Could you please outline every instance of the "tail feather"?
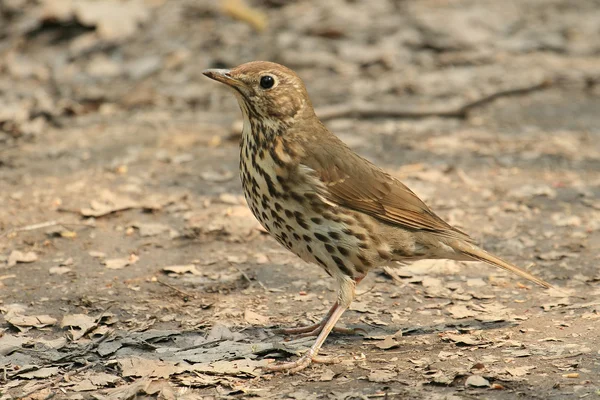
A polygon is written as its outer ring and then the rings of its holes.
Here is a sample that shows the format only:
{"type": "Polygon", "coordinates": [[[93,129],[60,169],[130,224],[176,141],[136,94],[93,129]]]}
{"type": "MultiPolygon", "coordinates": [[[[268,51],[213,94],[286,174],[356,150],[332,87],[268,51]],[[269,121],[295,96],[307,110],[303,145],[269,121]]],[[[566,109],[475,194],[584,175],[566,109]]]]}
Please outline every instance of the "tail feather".
{"type": "Polygon", "coordinates": [[[553,288],[552,285],[514,265],[497,257],[474,245],[468,243],[460,242],[452,245],[452,247],[466,256],[474,260],[482,261],[486,263],[516,274],[536,284],[546,288],[553,288]]]}

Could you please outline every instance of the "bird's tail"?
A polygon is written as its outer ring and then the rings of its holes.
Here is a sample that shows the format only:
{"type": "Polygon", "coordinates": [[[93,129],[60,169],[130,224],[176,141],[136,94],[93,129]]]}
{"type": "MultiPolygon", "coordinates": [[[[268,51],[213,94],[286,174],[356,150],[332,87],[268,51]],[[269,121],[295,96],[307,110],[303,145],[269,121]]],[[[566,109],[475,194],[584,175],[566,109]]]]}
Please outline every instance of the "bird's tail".
{"type": "Polygon", "coordinates": [[[553,288],[553,286],[543,280],[538,278],[533,275],[514,265],[497,257],[474,245],[459,240],[458,243],[453,243],[452,247],[457,251],[469,258],[475,260],[482,261],[486,263],[516,274],[536,284],[546,288],[553,288]]]}

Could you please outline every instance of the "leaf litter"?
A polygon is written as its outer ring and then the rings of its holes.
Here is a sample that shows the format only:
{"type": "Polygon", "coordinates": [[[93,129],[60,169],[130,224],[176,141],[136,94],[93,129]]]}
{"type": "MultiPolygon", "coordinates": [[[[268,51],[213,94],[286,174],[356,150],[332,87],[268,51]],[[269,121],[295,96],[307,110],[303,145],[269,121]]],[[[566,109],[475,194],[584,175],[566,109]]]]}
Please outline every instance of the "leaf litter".
{"type": "Polygon", "coordinates": [[[464,8],[418,2],[398,4],[316,4],[315,14],[304,12],[305,4],[272,0],[249,5],[234,0],[222,8],[204,1],[175,8],[163,1],[60,1],[26,2],[15,0],[0,3],[0,35],[7,46],[1,63],[0,168],[6,189],[0,193],[2,226],[24,226],[0,232],[0,270],[10,266],[11,273],[0,276],[4,325],[0,327],[0,352],[12,390],[39,397],[71,395],[116,398],[208,396],[218,397],[369,398],[476,397],[495,397],[491,389],[506,389],[521,396],[588,396],[595,393],[597,339],[590,330],[598,320],[596,259],[593,248],[599,228],[594,137],[594,96],[598,93],[594,13],[581,6],[525,4],[530,13],[520,13],[520,7],[495,12],[495,4],[464,8]],[[332,334],[323,351],[341,358],[340,364],[316,365],[296,376],[260,375],[261,362],[298,356],[312,341],[290,341],[270,333],[266,325],[319,321],[335,296],[323,272],[283,252],[249,213],[235,179],[239,127],[229,127],[233,104],[196,77],[198,64],[237,65],[236,52],[213,51],[207,41],[251,50],[263,47],[252,29],[279,35],[271,50],[308,80],[317,105],[344,102],[327,114],[327,124],[389,171],[395,171],[445,219],[473,234],[486,248],[525,266],[567,290],[569,295],[536,290],[479,264],[424,260],[370,274],[359,288],[360,299],[344,317],[344,323],[368,331],[365,337],[332,334]],[[548,80],[554,88],[528,91],[522,98],[497,98],[458,117],[403,120],[397,100],[403,96],[409,104],[469,104],[463,100],[548,80]],[[203,32],[216,22],[225,29],[181,38],[177,28],[166,30],[153,14],[203,32]],[[71,213],[95,229],[75,230],[57,224],[55,213],[71,213]],[[130,367],[142,359],[153,367],[149,377],[138,376],[130,367]],[[394,104],[392,118],[376,117],[381,104],[394,104]],[[512,21],[522,22],[527,30],[500,29],[512,21]],[[157,46],[155,54],[144,54],[141,42],[157,46]],[[470,23],[492,14],[489,27],[470,23]],[[399,158],[390,154],[392,147],[410,149],[399,158]],[[154,284],[162,272],[171,286],[154,284]],[[511,58],[493,57],[490,45],[511,58]],[[556,49],[543,55],[533,49],[556,49]],[[580,35],[561,35],[576,28],[580,35]],[[56,59],[57,49],[69,57],[56,59]],[[123,378],[120,361],[130,375],[123,378]],[[281,28],[277,20],[293,21],[281,28]]]}

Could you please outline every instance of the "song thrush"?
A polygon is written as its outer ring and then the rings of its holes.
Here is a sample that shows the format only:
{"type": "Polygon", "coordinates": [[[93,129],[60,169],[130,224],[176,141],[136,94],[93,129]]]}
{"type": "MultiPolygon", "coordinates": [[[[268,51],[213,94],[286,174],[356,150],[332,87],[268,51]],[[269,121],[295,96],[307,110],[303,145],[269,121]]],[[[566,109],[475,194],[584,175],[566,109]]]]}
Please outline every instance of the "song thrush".
{"type": "Polygon", "coordinates": [[[267,231],[281,244],[305,261],[318,264],[338,282],[337,300],[321,323],[308,327],[286,330],[282,332],[319,335],[310,350],[297,361],[268,367],[272,370],[296,372],[319,360],[317,354],[331,330],[355,297],[355,287],[372,268],[396,261],[406,262],[422,259],[449,259],[465,261],[481,261],[509,271],[544,287],[552,287],[548,283],[478,247],[468,235],[445,222],[401,182],[355,153],[325,127],[316,116],[302,80],[291,70],[279,64],[258,61],[244,64],[230,70],[214,69],[203,71],[205,76],[228,85],[236,95],[244,120],[240,149],[240,174],[246,200],[253,213],[267,231]]]}

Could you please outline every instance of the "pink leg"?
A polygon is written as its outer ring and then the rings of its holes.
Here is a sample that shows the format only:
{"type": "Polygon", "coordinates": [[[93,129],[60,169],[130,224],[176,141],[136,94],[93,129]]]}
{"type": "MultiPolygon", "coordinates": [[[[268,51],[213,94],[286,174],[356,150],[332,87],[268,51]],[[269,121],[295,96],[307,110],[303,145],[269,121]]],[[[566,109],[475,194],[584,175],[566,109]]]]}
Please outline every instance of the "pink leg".
{"type": "Polygon", "coordinates": [[[320,331],[327,321],[331,316],[338,306],[337,300],[330,309],[324,318],[318,323],[312,325],[293,328],[287,328],[277,329],[273,331],[278,334],[293,335],[303,334],[308,333],[313,333],[316,329],[320,331]]]}
{"type": "Polygon", "coordinates": [[[347,309],[354,298],[355,294],[355,286],[362,278],[354,280],[348,277],[341,277],[339,280],[338,302],[332,308],[333,312],[331,312],[317,337],[316,341],[311,347],[306,354],[296,361],[265,367],[270,371],[287,371],[294,373],[303,370],[314,361],[318,362],[323,360],[318,358],[318,353],[329,334],[331,332],[342,315],[347,309]]]}
{"type": "MultiPolygon", "coordinates": [[[[320,322],[312,325],[292,328],[283,328],[274,330],[274,333],[279,334],[290,335],[294,335],[300,338],[304,337],[317,336],[323,329],[326,323],[329,319],[338,306],[338,302],[335,302],[326,315],[320,322]]],[[[334,327],[332,331],[338,333],[350,335],[355,334],[359,332],[364,330],[357,328],[350,328],[334,327]]]]}
{"type": "Polygon", "coordinates": [[[329,319],[318,336],[315,342],[311,347],[306,354],[296,361],[265,367],[270,371],[288,371],[291,373],[295,373],[304,369],[314,361],[320,361],[317,357],[319,351],[327,337],[347,307],[338,306],[329,319]]]}

